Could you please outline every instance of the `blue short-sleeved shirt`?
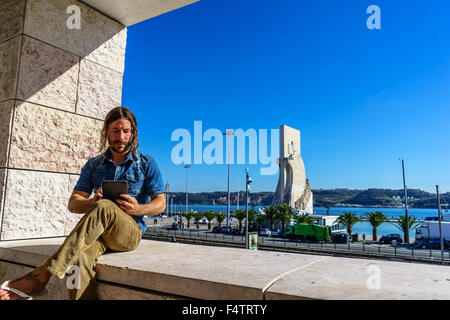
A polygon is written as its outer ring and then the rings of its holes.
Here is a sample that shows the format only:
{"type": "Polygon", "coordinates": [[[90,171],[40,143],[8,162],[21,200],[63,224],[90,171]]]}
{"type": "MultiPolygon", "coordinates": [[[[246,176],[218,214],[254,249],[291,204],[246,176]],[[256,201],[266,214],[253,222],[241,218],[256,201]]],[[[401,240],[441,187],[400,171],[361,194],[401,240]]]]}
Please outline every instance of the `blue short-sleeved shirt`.
{"type": "MultiPolygon", "coordinates": [[[[89,159],[81,170],[80,177],[73,190],[82,191],[90,194],[101,187],[104,180],[128,180],[128,194],[136,199],[139,204],[147,204],[150,200],[150,196],[165,192],[165,186],[158,166],[152,157],[137,150],[134,156],[131,150],[120,164],[116,166],[111,158],[109,147],[103,154],[89,159]]],[[[136,221],[144,233],[146,229],[146,224],[143,216],[132,216],[136,221]]]]}

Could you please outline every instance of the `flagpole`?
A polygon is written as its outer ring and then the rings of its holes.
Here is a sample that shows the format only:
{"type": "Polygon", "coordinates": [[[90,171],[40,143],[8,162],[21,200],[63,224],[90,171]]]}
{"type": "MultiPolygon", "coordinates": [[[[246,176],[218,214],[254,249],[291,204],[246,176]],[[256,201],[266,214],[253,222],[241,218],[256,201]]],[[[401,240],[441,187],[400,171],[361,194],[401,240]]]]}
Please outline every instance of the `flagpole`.
{"type": "Polygon", "coordinates": [[[245,169],[246,175],[246,221],[245,240],[246,249],[250,248],[248,246],[248,192],[249,182],[248,169],[249,168],[245,169]]]}

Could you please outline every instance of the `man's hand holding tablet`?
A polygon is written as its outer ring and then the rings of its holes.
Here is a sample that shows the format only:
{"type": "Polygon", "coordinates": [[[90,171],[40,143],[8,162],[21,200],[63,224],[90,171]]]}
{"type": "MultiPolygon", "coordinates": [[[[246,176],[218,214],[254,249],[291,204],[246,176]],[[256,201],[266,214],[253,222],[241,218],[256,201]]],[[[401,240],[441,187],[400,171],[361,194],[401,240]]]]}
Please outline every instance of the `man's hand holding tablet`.
{"type": "Polygon", "coordinates": [[[121,194],[119,199],[116,200],[116,201],[121,209],[126,213],[130,215],[139,215],[139,211],[140,205],[135,198],[130,196],[127,194],[121,194]],[[126,200],[121,200],[124,199],[126,200]]]}
{"type": "Polygon", "coordinates": [[[108,199],[114,202],[126,213],[130,215],[134,215],[138,213],[138,210],[140,206],[136,199],[128,195],[128,181],[124,180],[105,180],[102,185],[103,193],[103,198],[108,199]]]}

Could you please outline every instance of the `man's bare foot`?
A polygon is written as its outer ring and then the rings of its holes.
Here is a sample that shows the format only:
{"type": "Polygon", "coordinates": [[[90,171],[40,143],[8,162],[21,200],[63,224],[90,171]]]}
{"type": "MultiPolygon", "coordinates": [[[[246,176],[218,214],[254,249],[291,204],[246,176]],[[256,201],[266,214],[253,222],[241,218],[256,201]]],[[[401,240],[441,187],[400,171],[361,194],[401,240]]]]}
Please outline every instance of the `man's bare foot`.
{"type": "MultiPolygon", "coordinates": [[[[35,292],[42,290],[47,284],[52,274],[43,266],[41,266],[29,273],[22,277],[9,282],[8,287],[16,289],[29,295],[35,292]]],[[[13,300],[22,299],[20,296],[10,291],[0,289],[0,300],[13,300]]]]}

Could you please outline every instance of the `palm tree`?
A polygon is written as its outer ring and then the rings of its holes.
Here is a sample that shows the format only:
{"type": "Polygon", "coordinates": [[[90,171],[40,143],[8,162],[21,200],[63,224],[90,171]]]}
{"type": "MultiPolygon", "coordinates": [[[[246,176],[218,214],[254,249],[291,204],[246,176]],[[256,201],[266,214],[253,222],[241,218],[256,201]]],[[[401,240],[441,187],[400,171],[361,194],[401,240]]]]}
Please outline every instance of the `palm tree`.
{"type": "Polygon", "coordinates": [[[190,226],[190,220],[192,219],[193,215],[193,213],[191,212],[186,212],[188,213],[184,213],[183,215],[187,220],[187,228],[191,227],[190,226]]]}
{"type": "Polygon", "coordinates": [[[202,218],[203,218],[204,214],[200,212],[195,212],[194,211],[193,216],[196,222],[197,229],[199,229],[199,223],[202,218]]]}
{"type": "Polygon", "coordinates": [[[352,233],[352,228],[356,223],[361,221],[361,220],[357,215],[356,213],[352,212],[345,212],[340,216],[338,217],[337,222],[342,224],[345,226],[350,237],[352,233]]]}
{"type": "Polygon", "coordinates": [[[223,212],[217,212],[215,215],[216,220],[216,222],[217,220],[219,227],[224,220],[225,220],[226,216],[223,212]]]}
{"type": "Polygon", "coordinates": [[[377,241],[377,229],[380,225],[388,220],[388,218],[380,211],[376,211],[374,212],[367,212],[364,216],[367,220],[372,226],[373,232],[373,241],[377,241]]]}
{"type": "Polygon", "coordinates": [[[284,204],[276,206],[277,212],[277,213],[276,217],[281,221],[282,227],[282,233],[284,233],[286,223],[291,219],[294,214],[292,207],[287,204],[284,204]]]}
{"type": "Polygon", "coordinates": [[[261,228],[263,224],[266,220],[266,216],[262,214],[257,214],[255,220],[258,225],[258,230],[261,230],[261,228]]]}
{"type": "Polygon", "coordinates": [[[399,216],[401,217],[397,218],[395,222],[390,222],[392,223],[399,229],[404,233],[404,240],[406,243],[406,234],[418,227],[420,223],[415,220],[417,219],[413,216],[408,216],[408,221],[407,221],[405,216],[399,216]]]}
{"type": "Polygon", "coordinates": [[[248,209],[248,223],[246,222],[249,227],[250,227],[250,226],[256,218],[257,214],[256,210],[253,209],[253,208],[249,208],[251,209],[248,209]]]}
{"type": "Polygon", "coordinates": [[[274,222],[276,219],[277,210],[275,206],[271,205],[270,206],[263,209],[263,210],[265,214],[265,219],[270,222],[270,229],[273,230],[274,228],[274,222]]]}
{"type": "Polygon", "coordinates": [[[242,229],[242,222],[246,217],[246,211],[241,209],[239,209],[234,211],[234,216],[239,222],[239,229],[243,230],[242,229]]]}
{"type": "Polygon", "coordinates": [[[313,223],[314,221],[314,219],[306,213],[305,213],[298,215],[294,217],[295,219],[298,224],[305,223],[313,223]]]}
{"type": "Polygon", "coordinates": [[[208,210],[204,215],[208,221],[208,229],[211,229],[211,225],[212,221],[215,217],[216,216],[215,212],[208,210]]]}

